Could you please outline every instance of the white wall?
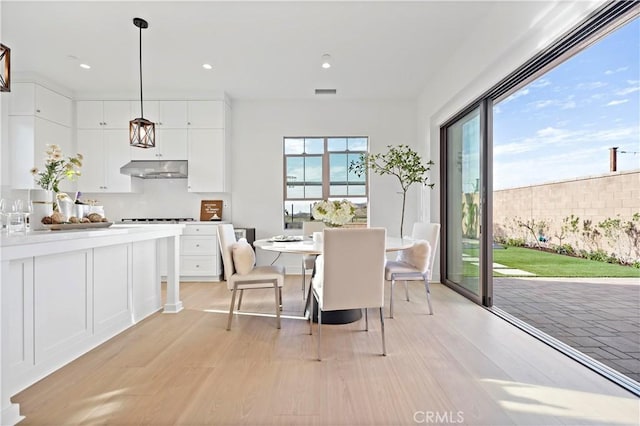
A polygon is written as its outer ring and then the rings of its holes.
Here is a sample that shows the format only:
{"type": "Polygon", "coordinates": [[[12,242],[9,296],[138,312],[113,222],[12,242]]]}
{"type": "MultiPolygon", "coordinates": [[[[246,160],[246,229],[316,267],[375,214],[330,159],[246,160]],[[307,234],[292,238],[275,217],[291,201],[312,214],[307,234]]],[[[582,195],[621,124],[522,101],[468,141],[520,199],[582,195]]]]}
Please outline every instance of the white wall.
{"type": "Polygon", "coordinates": [[[232,216],[230,194],[226,193],[191,193],[187,191],[187,179],[145,179],[142,184],[142,192],[138,193],[111,194],[105,193],[82,193],[82,200],[97,200],[105,209],[105,215],[112,221],[119,221],[124,218],[154,217],[191,218],[200,219],[201,200],[223,200],[223,221],[230,221],[232,216]]]}
{"type": "MultiPolygon", "coordinates": [[[[263,238],[284,233],[282,213],[283,195],[283,136],[369,136],[371,153],[385,152],[387,145],[405,144],[416,147],[416,102],[405,100],[349,101],[334,101],[326,99],[319,99],[314,101],[258,101],[242,100],[233,102],[232,125],[232,187],[233,223],[238,226],[256,227],[256,238],[263,238]]],[[[372,175],[370,183],[370,225],[386,227],[390,235],[399,234],[401,204],[400,186],[394,177],[372,175]]],[[[417,216],[417,188],[411,188],[405,220],[405,230],[411,227],[417,216]]],[[[292,264],[299,268],[299,257],[292,264]]],[[[264,254],[258,253],[259,261],[264,254]]]]}
{"type": "MultiPolygon", "coordinates": [[[[439,158],[440,154],[439,139],[440,126],[522,64],[549,45],[604,2],[603,1],[548,2],[540,12],[540,2],[519,2],[519,7],[531,9],[531,14],[515,14],[506,26],[487,28],[487,31],[475,33],[450,58],[430,79],[418,100],[417,115],[417,135],[420,145],[436,163],[431,175],[436,183],[435,190],[423,194],[425,207],[423,220],[435,222],[440,222],[440,169],[439,158]],[[524,34],[519,37],[513,35],[524,34]]],[[[493,9],[492,14],[499,15],[502,11],[503,2],[498,2],[487,6],[493,9]]],[[[437,258],[434,270],[434,280],[439,280],[439,261],[437,258]]]]}

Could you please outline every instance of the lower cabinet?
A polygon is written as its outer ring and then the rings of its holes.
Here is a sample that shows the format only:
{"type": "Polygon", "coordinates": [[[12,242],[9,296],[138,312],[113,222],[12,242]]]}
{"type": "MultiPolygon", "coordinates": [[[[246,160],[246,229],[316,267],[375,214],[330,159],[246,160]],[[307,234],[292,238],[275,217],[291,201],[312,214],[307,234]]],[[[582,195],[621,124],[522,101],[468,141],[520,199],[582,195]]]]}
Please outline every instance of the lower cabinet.
{"type": "MultiPolygon", "coordinates": [[[[219,247],[217,237],[217,224],[204,223],[204,224],[197,223],[195,224],[186,224],[182,235],[180,239],[180,281],[219,281],[221,274],[221,260],[219,247]]],[[[166,248],[163,243],[159,249],[159,259],[166,258],[166,248]]],[[[163,277],[167,275],[166,267],[163,265],[160,272],[163,277]]]]}

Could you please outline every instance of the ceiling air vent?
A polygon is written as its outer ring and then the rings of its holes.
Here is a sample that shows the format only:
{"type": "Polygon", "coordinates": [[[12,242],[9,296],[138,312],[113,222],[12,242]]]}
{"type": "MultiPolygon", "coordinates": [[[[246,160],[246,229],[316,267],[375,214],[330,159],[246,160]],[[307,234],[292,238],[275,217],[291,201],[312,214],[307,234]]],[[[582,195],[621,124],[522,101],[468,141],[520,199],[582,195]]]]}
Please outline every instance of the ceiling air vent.
{"type": "Polygon", "coordinates": [[[315,94],[318,95],[333,95],[337,93],[337,90],[335,89],[315,89],[315,94]]]}

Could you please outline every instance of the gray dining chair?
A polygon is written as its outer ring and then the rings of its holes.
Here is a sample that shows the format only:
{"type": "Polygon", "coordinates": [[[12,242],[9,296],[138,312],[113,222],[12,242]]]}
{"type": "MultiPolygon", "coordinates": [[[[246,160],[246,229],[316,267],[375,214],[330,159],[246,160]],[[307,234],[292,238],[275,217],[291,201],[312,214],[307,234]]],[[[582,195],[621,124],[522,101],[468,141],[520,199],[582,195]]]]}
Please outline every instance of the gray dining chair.
{"type": "MultiPolygon", "coordinates": [[[[315,274],[311,282],[313,298],[317,301],[318,338],[317,349],[318,360],[321,360],[322,312],[327,311],[355,309],[364,309],[365,317],[365,328],[368,332],[368,308],[378,308],[380,313],[382,344],[382,354],[386,355],[383,308],[384,304],[384,273],[386,228],[361,228],[341,229],[325,228],[323,239],[324,243],[323,252],[316,260],[315,274]]],[[[311,334],[314,307],[312,303],[309,321],[311,334]]]]}
{"type": "Polygon", "coordinates": [[[273,288],[275,292],[275,309],[277,321],[277,329],[281,328],[280,314],[281,298],[281,289],[284,283],[284,268],[280,266],[255,266],[255,254],[252,247],[246,241],[237,243],[233,226],[229,224],[222,224],[217,227],[218,239],[223,261],[224,274],[228,289],[232,291],[232,295],[229,312],[227,330],[230,330],[237,291],[240,290],[240,296],[238,306],[239,311],[244,290],[255,289],[273,288]]]}
{"type": "Polygon", "coordinates": [[[410,302],[408,287],[408,281],[423,281],[425,288],[429,310],[429,315],[433,314],[433,310],[431,300],[429,282],[432,278],[433,272],[433,267],[439,239],[440,229],[440,224],[436,223],[427,223],[419,222],[414,224],[411,237],[415,240],[412,247],[398,253],[398,258],[394,261],[387,261],[385,268],[385,279],[391,282],[390,295],[390,317],[393,318],[394,314],[394,289],[396,281],[404,281],[405,287],[406,300],[410,302]]]}

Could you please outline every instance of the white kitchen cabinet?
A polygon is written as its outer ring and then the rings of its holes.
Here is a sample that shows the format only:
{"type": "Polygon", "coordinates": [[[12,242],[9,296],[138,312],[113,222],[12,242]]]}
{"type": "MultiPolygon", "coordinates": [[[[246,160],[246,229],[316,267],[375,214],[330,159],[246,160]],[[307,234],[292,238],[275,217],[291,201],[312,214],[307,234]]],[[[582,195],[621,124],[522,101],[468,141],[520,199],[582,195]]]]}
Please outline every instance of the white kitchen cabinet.
{"type": "MultiPolygon", "coordinates": [[[[73,149],[71,129],[69,125],[71,121],[71,103],[70,99],[35,83],[16,83],[9,96],[8,136],[11,143],[9,147],[10,165],[10,183],[13,188],[27,189],[35,187],[34,179],[30,172],[31,168],[35,166],[40,170],[44,169],[46,156],[45,152],[47,144],[55,144],[59,145],[65,157],[72,156],[77,152],[73,149]]],[[[71,191],[75,190],[75,183],[63,179],[60,190],[71,191]]]]}
{"type": "Polygon", "coordinates": [[[131,147],[131,160],[187,160],[187,145],[188,131],[185,129],[161,129],[156,126],[156,146],[153,148],[147,148],[143,149],[135,147],[131,147]]]}
{"type": "MultiPolygon", "coordinates": [[[[175,100],[150,100],[144,102],[144,118],[148,119],[156,124],[156,130],[163,129],[186,129],[188,120],[187,115],[187,101],[175,100]]],[[[131,111],[134,117],[140,117],[140,100],[131,102],[131,111]]]]}
{"type": "Polygon", "coordinates": [[[131,111],[130,105],[130,101],[77,101],[76,105],[77,109],[77,129],[129,129],[129,123],[134,117],[131,111]]]}
{"type": "Polygon", "coordinates": [[[85,192],[138,192],[140,188],[139,180],[120,173],[120,167],[130,162],[130,149],[127,131],[123,129],[117,130],[95,130],[81,129],[77,131],[78,143],[78,150],[84,155],[82,174],[78,180],[78,190],[85,192]]]}
{"type": "Polygon", "coordinates": [[[219,280],[220,276],[220,255],[217,237],[217,224],[186,224],[181,240],[180,272],[181,280],[219,280]]]}
{"type": "Polygon", "coordinates": [[[12,83],[12,90],[9,101],[9,115],[15,116],[17,115],[38,117],[67,127],[71,127],[72,117],[72,103],[71,99],[67,97],[36,83],[12,83]]]}
{"type": "Polygon", "coordinates": [[[187,187],[189,192],[226,192],[227,188],[225,176],[225,169],[227,165],[225,160],[226,156],[224,130],[222,129],[195,129],[189,130],[188,153],[188,178],[187,187]]]}
{"type": "Polygon", "coordinates": [[[224,119],[225,115],[225,103],[222,101],[188,101],[188,124],[189,128],[193,129],[210,128],[221,129],[225,127],[225,123],[224,119]]]}
{"type": "MultiPolygon", "coordinates": [[[[207,223],[204,224],[198,223],[186,224],[181,237],[180,248],[180,281],[220,281],[221,272],[221,261],[219,247],[217,237],[217,224],[207,223]]],[[[166,243],[160,242],[158,248],[158,259],[166,259],[166,243]]],[[[165,262],[159,262],[161,276],[165,277],[167,273],[165,262]]]]}

